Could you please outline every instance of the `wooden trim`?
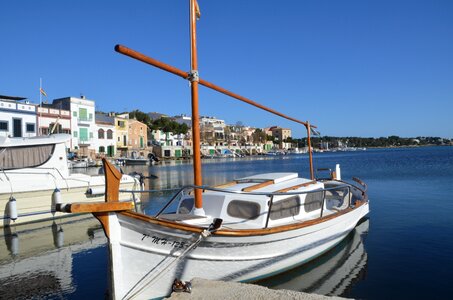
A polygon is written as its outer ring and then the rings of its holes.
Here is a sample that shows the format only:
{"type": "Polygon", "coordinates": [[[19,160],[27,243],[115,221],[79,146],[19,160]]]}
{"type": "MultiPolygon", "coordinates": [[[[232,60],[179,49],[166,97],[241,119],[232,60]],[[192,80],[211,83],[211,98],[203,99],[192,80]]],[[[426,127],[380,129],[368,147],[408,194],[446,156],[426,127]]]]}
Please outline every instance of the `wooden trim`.
{"type": "Polygon", "coordinates": [[[286,188],[276,191],[276,193],[284,193],[293,190],[299,189],[299,188],[308,186],[314,184],[315,184],[318,182],[315,180],[304,183],[296,185],[291,187],[286,188]]]}
{"type": "Polygon", "coordinates": [[[120,181],[122,177],[122,173],[118,170],[104,158],[102,160],[104,168],[105,176],[105,202],[118,202],[119,200],[119,191],[120,181]]]}
{"type": "MultiPolygon", "coordinates": [[[[355,208],[348,208],[339,212],[320,218],[312,220],[269,228],[244,230],[222,229],[213,233],[213,235],[224,236],[232,236],[236,237],[249,236],[258,236],[278,233],[286,231],[295,230],[325,222],[355,210],[366,203],[366,201],[357,201],[355,208]]],[[[188,231],[188,232],[201,233],[204,228],[192,225],[160,219],[130,211],[119,212],[119,214],[135,219],[173,229],[188,231]]]]}
{"type": "Polygon", "coordinates": [[[214,186],[214,188],[225,188],[230,187],[239,183],[236,181],[232,181],[230,182],[229,182],[222,184],[214,186]]]}
{"type": "Polygon", "coordinates": [[[257,184],[253,185],[242,189],[243,192],[250,192],[264,187],[268,186],[272,184],[274,184],[274,180],[270,180],[257,184]]]}
{"type": "MultiPolygon", "coordinates": [[[[115,51],[122,54],[143,62],[165,71],[166,71],[183,78],[184,79],[188,79],[190,74],[187,72],[172,66],[159,61],[127,47],[123,45],[115,45],[115,51]]],[[[308,122],[304,122],[286,115],[275,110],[260,104],[252,100],[232,92],[214,84],[205,80],[200,78],[199,80],[199,84],[217,91],[231,97],[276,115],[281,117],[303,125],[306,127],[311,126],[313,129],[318,127],[314,125],[308,125],[308,122]]]]}
{"type": "Polygon", "coordinates": [[[64,208],[65,212],[72,213],[92,213],[109,212],[113,212],[129,210],[133,209],[133,202],[98,202],[84,203],[80,202],[76,203],[67,204],[64,208]]]}

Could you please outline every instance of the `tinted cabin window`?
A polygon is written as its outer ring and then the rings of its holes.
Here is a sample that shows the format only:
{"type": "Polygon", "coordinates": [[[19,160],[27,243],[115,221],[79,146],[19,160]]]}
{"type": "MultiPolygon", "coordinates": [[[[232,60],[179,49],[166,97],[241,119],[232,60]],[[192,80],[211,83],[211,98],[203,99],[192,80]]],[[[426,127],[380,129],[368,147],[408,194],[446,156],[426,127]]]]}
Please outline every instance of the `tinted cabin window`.
{"type": "Polygon", "coordinates": [[[289,198],[275,202],[272,205],[270,216],[271,221],[272,220],[276,220],[295,216],[299,214],[300,210],[300,200],[299,196],[294,196],[289,198]]]}
{"type": "Polygon", "coordinates": [[[321,191],[316,191],[318,192],[307,193],[305,201],[304,208],[305,212],[311,212],[320,209],[322,204],[323,198],[323,192],[321,191]]]}
{"type": "Polygon", "coordinates": [[[246,201],[237,200],[233,200],[228,204],[227,211],[228,215],[229,215],[236,218],[247,219],[253,220],[258,218],[260,213],[260,205],[257,203],[246,201]]]}
{"type": "Polygon", "coordinates": [[[193,208],[194,204],[194,198],[185,198],[180,204],[178,212],[180,214],[187,214],[191,212],[193,208]]]}
{"type": "Polygon", "coordinates": [[[38,145],[34,146],[22,147],[4,148],[0,148],[0,169],[6,169],[4,170],[13,169],[35,167],[44,164],[51,157],[54,150],[55,145],[38,145]]]}

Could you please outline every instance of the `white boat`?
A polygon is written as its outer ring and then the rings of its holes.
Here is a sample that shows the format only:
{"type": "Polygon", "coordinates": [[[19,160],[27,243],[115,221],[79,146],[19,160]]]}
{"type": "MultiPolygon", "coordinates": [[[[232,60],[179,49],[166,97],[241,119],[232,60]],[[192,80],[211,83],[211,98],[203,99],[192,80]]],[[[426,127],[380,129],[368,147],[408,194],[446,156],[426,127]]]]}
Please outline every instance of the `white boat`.
{"type": "Polygon", "coordinates": [[[365,184],[357,179],[360,186],[342,181],[339,165],[328,179],[315,179],[311,151],[309,151],[310,179],[300,178],[297,173],[268,173],[241,178],[213,188],[202,186],[198,102],[198,84],[202,85],[305,126],[308,137],[308,148],[311,149],[310,135],[314,125],[287,116],[202,79],[198,77],[195,35],[196,1],[191,0],[190,10],[191,30],[191,73],[186,72],[160,62],[121,45],[115,47],[116,51],[177,75],[191,81],[193,144],[194,186],[184,187],[154,216],[148,216],[130,210],[133,206],[128,202],[118,202],[114,191],[118,189],[119,171],[103,159],[107,185],[112,188],[107,190],[105,202],[93,204],[75,203],[57,206],[59,210],[73,213],[92,212],[100,221],[109,240],[112,294],[113,299],[149,299],[167,296],[172,290],[191,290],[184,282],[195,277],[217,280],[242,281],[253,281],[280,273],[311,260],[332,248],[351,232],[359,221],[369,213],[369,207],[365,184]]]}
{"type": "MultiPolygon", "coordinates": [[[[105,195],[105,180],[103,175],[92,176],[83,174],[69,174],[65,143],[69,141],[71,135],[63,134],[55,134],[55,135],[26,138],[12,138],[0,137],[0,207],[1,227],[14,223],[18,224],[62,216],[64,215],[55,211],[55,202],[60,198],[64,201],[74,201],[91,202],[105,195]]],[[[140,184],[138,180],[128,175],[121,175],[121,189],[128,190],[140,190],[140,184]]],[[[119,197],[123,200],[132,200],[131,193],[121,193],[119,197]]]]}

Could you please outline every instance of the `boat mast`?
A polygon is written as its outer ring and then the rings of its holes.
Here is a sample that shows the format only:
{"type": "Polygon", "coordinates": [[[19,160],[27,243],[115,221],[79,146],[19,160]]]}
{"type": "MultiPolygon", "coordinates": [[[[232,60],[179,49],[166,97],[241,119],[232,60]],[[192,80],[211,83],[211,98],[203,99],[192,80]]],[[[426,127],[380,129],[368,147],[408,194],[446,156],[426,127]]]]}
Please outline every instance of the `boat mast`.
{"type": "MultiPolygon", "coordinates": [[[[312,152],[311,143],[311,129],[317,126],[299,120],[274,110],[261,104],[212,83],[199,77],[198,70],[196,38],[196,22],[199,12],[196,0],[190,0],[190,29],[191,49],[191,71],[187,72],[157,60],[127,47],[119,44],[115,46],[115,51],[163,70],[178,76],[191,82],[192,114],[193,159],[194,183],[197,187],[202,185],[200,142],[198,96],[198,88],[199,84],[224,94],[228,96],[291,121],[304,125],[307,130],[309,157],[311,179],[314,179],[312,152]]],[[[195,193],[195,214],[203,215],[204,213],[202,206],[202,190],[196,188],[195,193]]]]}
{"type": "MultiPolygon", "coordinates": [[[[198,86],[199,82],[197,54],[196,33],[196,4],[197,6],[196,0],[190,0],[190,20],[191,64],[191,69],[189,79],[191,83],[191,95],[192,117],[192,137],[193,159],[194,181],[194,185],[198,186],[202,186],[201,156],[200,149],[199,111],[198,98],[198,86]]],[[[196,214],[205,215],[202,206],[202,189],[195,189],[195,209],[194,213],[196,214]]]]}

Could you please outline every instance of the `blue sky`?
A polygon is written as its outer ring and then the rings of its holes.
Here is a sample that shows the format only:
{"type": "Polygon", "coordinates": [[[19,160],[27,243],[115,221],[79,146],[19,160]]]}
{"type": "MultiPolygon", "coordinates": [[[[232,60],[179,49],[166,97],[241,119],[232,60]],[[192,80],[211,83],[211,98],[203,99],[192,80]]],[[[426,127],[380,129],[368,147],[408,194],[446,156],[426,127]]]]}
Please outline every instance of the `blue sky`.
{"type": "MultiPolygon", "coordinates": [[[[201,77],[301,120],[307,120],[318,126],[323,135],[376,137],[392,135],[453,137],[453,1],[335,1],[199,0],[202,16],[198,24],[199,73],[201,77]]],[[[32,102],[39,103],[39,77],[50,100],[63,97],[84,95],[89,99],[95,100],[97,108],[103,111],[123,111],[137,109],[147,112],[156,111],[172,115],[190,112],[190,90],[186,81],[114,52],[115,43],[124,45],[184,70],[189,70],[188,0],[134,1],[42,1],[0,1],[0,94],[28,97],[32,102]]],[[[200,87],[200,114],[220,117],[233,124],[239,121],[247,125],[262,127],[278,124],[293,129],[293,136],[304,137],[304,130],[300,126],[200,87]]]]}

